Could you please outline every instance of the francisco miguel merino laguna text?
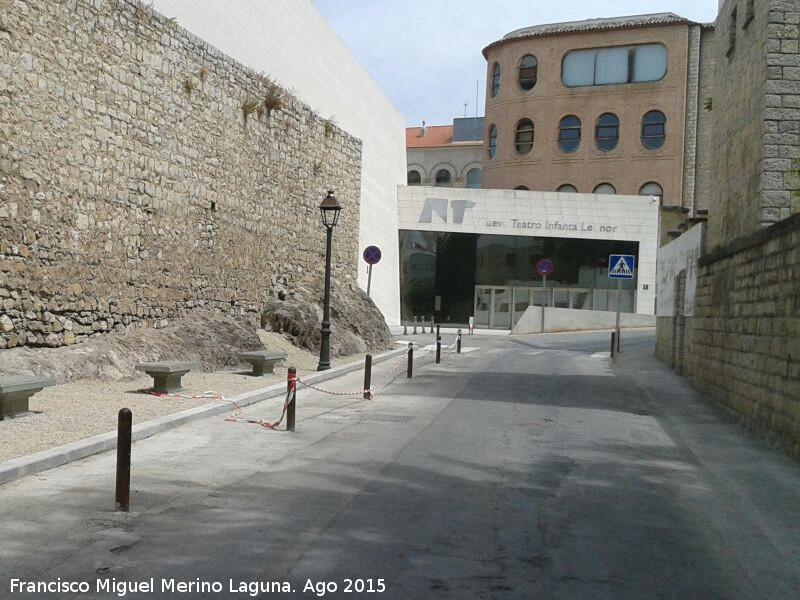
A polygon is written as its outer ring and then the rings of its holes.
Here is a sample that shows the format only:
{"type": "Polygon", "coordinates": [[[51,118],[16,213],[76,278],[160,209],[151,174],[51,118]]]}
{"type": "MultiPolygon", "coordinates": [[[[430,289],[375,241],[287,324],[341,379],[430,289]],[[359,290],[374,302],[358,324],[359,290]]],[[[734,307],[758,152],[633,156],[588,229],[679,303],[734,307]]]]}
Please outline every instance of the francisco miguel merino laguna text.
{"type": "Polygon", "coordinates": [[[98,579],[93,582],[79,581],[69,581],[59,578],[53,581],[28,581],[17,579],[10,579],[10,593],[18,593],[63,594],[67,593],[76,594],[93,592],[114,594],[119,597],[124,597],[129,594],[161,592],[178,594],[191,593],[245,593],[252,597],[265,593],[292,593],[293,589],[288,582],[278,581],[235,581],[229,578],[227,587],[221,582],[196,579],[191,581],[181,581],[173,579],[159,579],[160,588],[156,588],[156,578],[142,581],[118,581],[114,579],[98,579]]]}

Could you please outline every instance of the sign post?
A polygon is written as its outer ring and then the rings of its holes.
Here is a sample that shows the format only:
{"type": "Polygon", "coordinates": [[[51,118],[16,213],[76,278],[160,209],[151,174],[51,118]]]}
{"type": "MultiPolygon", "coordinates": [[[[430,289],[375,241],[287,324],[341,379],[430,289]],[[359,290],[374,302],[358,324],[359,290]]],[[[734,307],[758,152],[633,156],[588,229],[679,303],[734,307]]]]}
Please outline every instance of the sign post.
{"type": "Polygon", "coordinates": [[[380,261],[382,255],[380,249],[376,246],[368,246],[363,252],[363,258],[368,265],[368,276],[367,295],[370,296],[371,281],[372,273],[372,267],[380,261]]]}
{"type": "Polygon", "coordinates": [[[548,259],[542,259],[536,263],[536,270],[538,274],[542,276],[543,298],[541,318],[541,333],[544,333],[545,329],[545,308],[547,304],[547,297],[546,282],[547,276],[551,274],[555,271],[555,267],[552,261],[548,259]]]}
{"type": "Polygon", "coordinates": [[[620,337],[620,302],[621,280],[630,280],[634,279],[635,261],[634,255],[623,255],[613,254],[609,256],[608,278],[617,280],[616,307],[615,341],[617,353],[619,351],[620,337]]]}

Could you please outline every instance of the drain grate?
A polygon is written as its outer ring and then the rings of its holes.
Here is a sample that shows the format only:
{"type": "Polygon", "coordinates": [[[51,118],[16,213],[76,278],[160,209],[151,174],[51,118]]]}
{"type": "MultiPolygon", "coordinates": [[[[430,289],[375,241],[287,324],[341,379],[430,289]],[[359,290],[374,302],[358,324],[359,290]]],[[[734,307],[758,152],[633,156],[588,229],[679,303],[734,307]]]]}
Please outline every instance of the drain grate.
{"type": "Polygon", "coordinates": [[[402,415],[378,413],[367,413],[359,416],[359,421],[374,421],[383,422],[406,423],[414,421],[416,417],[411,415],[402,415]]]}

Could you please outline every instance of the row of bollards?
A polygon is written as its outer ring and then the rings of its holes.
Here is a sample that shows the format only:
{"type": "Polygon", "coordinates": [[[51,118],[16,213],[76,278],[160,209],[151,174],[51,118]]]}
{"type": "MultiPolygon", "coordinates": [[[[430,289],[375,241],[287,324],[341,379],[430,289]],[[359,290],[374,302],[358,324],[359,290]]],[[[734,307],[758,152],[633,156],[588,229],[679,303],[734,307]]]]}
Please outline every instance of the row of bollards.
{"type": "MultiPolygon", "coordinates": [[[[412,335],[417,335],[418,331],[417,332],[418,325],[421,327],[421,333],[424,334],[426,333],[426,317],[422,317],[420,322],[418,323],[418,317],[414,315],[413,320],[413,324],[412,335]]],[[[408,335],[409,319],[407,317],[403,319],[403,326],[404,328],[403,335],[408,335]]],[[[431,319],[430,326],[430,332],[433,333],[433,319],[431,319]]]]}
{"type": "MultiPolygon", "coordinates": [[[[132,413],[130,409],[124,408],[118,412],[118,430],[116,476],[115,503],[115,510],[123,512],[130,512],[131,447],[132,443],[132,413]]],[[[297,372],[295,367],[289,367],[287,374],[286,430],[294,433],[296,421],[297,372]]],[[[367,354],[365,358],[364,375],[363,399],[372,399],[371,386],[372,354],[367,354]]],[[[407,378],[413,378],[413,365],[414,355],[413,344],[409,342],[407,360],[407,378]]],[[[441,344],[440,325],[436,324],[436,364],[441,363],[441,344]]],[[[459,328],[456,343],[457,353],[461,353],[461,344],[462,334],[459,328]]]]}
{"type": "MultiPolygon", "coordinates": [[[[435,360],[436,364],[441,364],[441,357],[442,343],[440,329],[440,324],[436,324],[436,356],[435,360]]],[[[414,352],[413,347],[413,343],[409,342],[408,346],[407,361],[407,378],[413,378],[413,356],[414,352]]],[[[456,341],[456,353],[460,354],[462,349],[462,330],[458,329],[456,341]]]]}

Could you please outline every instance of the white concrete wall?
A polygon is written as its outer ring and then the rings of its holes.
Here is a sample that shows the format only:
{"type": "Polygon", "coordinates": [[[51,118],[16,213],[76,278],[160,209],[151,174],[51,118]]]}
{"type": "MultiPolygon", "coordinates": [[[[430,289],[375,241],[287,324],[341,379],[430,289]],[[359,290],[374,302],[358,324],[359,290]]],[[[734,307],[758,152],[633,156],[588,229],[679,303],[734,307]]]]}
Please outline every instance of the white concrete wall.
{"type": "Polygon", "coordinates": [[[702,252],[703,224],[698,224],[668,244],[660,248],[657,262],[656,311],[657,317],[669,317],[674,316],[675,279],[681,270],[687,271],[684,300],[684,316],[694,316],[694,300],[697,282],[697,261],[702,252]]]}
{"type": "MultiPolygon", "coordinates": [[[[579,331],[613,329],[616,324],[616,312],[547,307],[545,309],[544,332],[579,331]]],[[[513,334],[542,333],[542,306],[529,306],[512,329],[513,334]]],[[[657,318],[653,315],[629,313],[620,313],[620,328],[655,327],[657,318]]]]}
{"type": "MultiPolygon", "coordinates": [[[[297,96],[324,117],[335,117],[336,124],[363,141],[363,162],[361,196],[360,251],[373,243],[382,249],[382,260],[373,270],[372,297],[390,324],[399,324],[399,262],[396,209],[396,186],[406,182],[405,131],[403,118],[345,45],[308,0],[154,0],[154,8],[167,17],[174,17],[180,25],[237,60],[257,71],[263,71],[294,92],[297,96]]],[[[359,285],[366,290],[368,269],[359,255],[359,285]]]]}
{"type": "Polygon", "coordinates": [[[642,314],[654,314],[655,304],[656,262],[659,228],[659,203],[657,198],[641,196],[580,194],[489,189],[484,190],[403,186],[398,191],[398,224],[400,229],[411,230],[474,233],[504,235],[636,241],[639,245],[637,276],[636,312],[642,314]],[[430,222],[423,222],[423,211],[430,217],[430,222]]]}

